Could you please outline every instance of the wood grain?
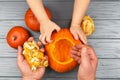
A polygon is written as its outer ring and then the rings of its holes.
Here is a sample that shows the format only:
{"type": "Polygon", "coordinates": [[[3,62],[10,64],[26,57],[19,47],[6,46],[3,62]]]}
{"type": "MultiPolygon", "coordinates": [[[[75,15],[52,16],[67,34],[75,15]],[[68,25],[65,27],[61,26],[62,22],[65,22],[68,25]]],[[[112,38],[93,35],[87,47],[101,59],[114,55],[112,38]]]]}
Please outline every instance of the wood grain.
{"type": "MultiPolygon", "coordinates": [[[[45,1],[50,2],[70,2],[75,0],[43,0],[43,2],[47,2],[45,1]]],[[[13,2],[14,1],[19,2],[23,2],[24,1],[25,2],[27,0],[0,0],[2,2],[13,2]]],[[[93,1],[101,1],[99,2],[103,1],[105,2],[108,1],[113,1],[113,0],[90,0],[93,1]]],[[[115,0],[114,1],[118,1],[116,2],[120,1],[120,0],[115,0]]]]}
{"type": "MultiPolygon", "coordinates": [[[[75,78],[42,78],[42,80],[78,80],[75,78]]],[[[0,78],[0,80],[21,80],[21,78],[18,78],[14,77],[13,78],[9,77],[5,78],[7,77],[3,78],[0,78]]],[[[120,80],[120,79],[95,79],[98,80],[120,80]]]]}
{"type": "MultiPolygon", "coordinates": [[[[120,63],[119,65],[120,59],[120,53],[119,55],[120,49],[120,4],[120,0],[91,0],[91,3],[89,7],[88,11],[86,15],[90,15],[95,21],[95,31],[93,35],[87,38],[90,45],[94,48],[97,55],[99,59],[99,62],[97,72],[97,79],[95,80],[120,80],[120,63]]],[[[38,40],[37,38],[39,37],[39,32],[34,32],[27,28],[24,22],[24,15],[26,11],[28,8],[26,1],[27,0],[0,0],[0,72],[0,80],[19,80],[21,79],[21,75],[16,65],[16,62],[17,50],[10,48],[7,43],[5,38],[9,29],[16,25],[20,25],[25,27],[32,35],[33,36],[38,40]]],[[[53,18],[52,20],[57,23],[57,24],[63,28],[64,27],[69,27],[70,25],[71,18],[72,14],[72,11],[74,0],[43,0],[44,5],[49,8],[52,14],[53,18]]],[[[61,74],[55,72],[49,68],[47,68],[46,73],[43,79],[41,80],[77,80],[76,76],[77,74],[77,67],[76,69],[72,71],[67,73],[61,74]]]]}
{"type": "MultiPolygon", "coordinates": [[[[88,39],[89,45],[91,45],[95,50],[98,57],[99,58],[120,58],[120,53],[119,55],[120,49],[120,43],[119,45],[120,41],[120,40],[116,40],[112,39],[114,40],[108,39],[88,39]]],[[[0,57],[16,57],[17,53],[17,50],[13,49],[10,47],[9,46],[6,41],[5,39],[0,39],[0,50],[1,54],[0,52],[0,57]]]]}
{"type": "MultiPolygon", "coordinates": [[[[120,3],[120,2],[110,1],[102,2],[104,1],[93,1],[93,3],[92,1],[88,10],[87,14],[91,16],[95,19],[120,19],[120,9],[119,11],[120,5],[119,7],[120,3]]],[[[24,19],[24,15],[26,10],[27,10],[28,7],[26,2],[16,2],[12,1],[14,2],[0,2],[0,18],[1,20],[10,19],[24,19]]],[[[55,3],[51,1],[51,2],[46,1],[45,3],[44,1],[44,5],[49,8],[53,16],[53,19],[61,19],[59,20],[63,19],[61,20],[66,19],[71,19],[72,14],[73,2],[55,2],[55,3]]]]}
{"type": "MultiPolygon", "coordinates": [[[[120,59],[99,59],[99,62],[97,72],[97,78],[120,78],[120,64],[118,64],[120,61],[120,59]]],[[[20,77],[21,75],[16,65],[16,58],[0,58],[0,72],[1,70],[0,76],[4,76],[2,77],[9,76],[20,77]]],[[[72,71],[67,73],[64,73],[60,74],[62,73],[57,73],[55,72],[49,68],[47,68],[44,78],[48,77],[49,78],[54,78],[52,77],[59,78],[76,78],[77,72],[77,68],[72,71]]]]}
{"type": "MultiPolygon", "coordinates": [[[[110,38],[115,39],[113,38],[118,39],[120,38],[120,30],[119,32],[120,28],[119,25],[120,27],[120,20],[95,20],[95,32],[89,37],[88,38],[104,39],[112,39],[110,38]]],[[[1,29],[0,34],[0,38],[6,38],[7,33],[13,26],[20,25],[24,27],[36,38],[38,38],[40,34],[39,32],[34,32],[27,28],[24,22],[24,20],[16,20],[18,21],[14,20],[10,20],[12,21],[0,21],[0,31],[1,29]]],[[[64,27],[69,28],[70,24],[70,20],[54,20],[56,24],[57,23],[62,29],[64,27]]]]}

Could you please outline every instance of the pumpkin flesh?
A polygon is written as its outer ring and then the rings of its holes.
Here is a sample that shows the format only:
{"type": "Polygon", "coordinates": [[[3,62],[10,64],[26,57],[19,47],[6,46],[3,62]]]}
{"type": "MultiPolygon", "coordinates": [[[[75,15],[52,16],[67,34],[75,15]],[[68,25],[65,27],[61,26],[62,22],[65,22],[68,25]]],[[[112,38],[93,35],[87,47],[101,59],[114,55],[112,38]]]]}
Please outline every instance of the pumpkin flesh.
{"type": "Polygon", "coordinates": [[[75,61],[74,60],[70,55],[70,51],[73,45],[74,46],[75,44],[79,44],[81,42],[78,40],[74,40],[73,36],[71,34],[68,29],[61,29],[58,33],[56,32],[52,34],[52,38],[53,42],[46,45],[45,47],[47,56],[48,56],[49,62],[49,66],[54,70],[58,72],[67,72],[73,69],[77,66],[77,62],[75,61]]]}
{"type": "Polygon", "coordinates": [[[58,61],[63,63],[68,61],[71,57],[67,55],[69,55],[70,48],[71,50],[72,45],[69,41],[65,39],[62,39],[58,41],[55,43],[55,49],[53,53],[54,58],[58,61]]]}

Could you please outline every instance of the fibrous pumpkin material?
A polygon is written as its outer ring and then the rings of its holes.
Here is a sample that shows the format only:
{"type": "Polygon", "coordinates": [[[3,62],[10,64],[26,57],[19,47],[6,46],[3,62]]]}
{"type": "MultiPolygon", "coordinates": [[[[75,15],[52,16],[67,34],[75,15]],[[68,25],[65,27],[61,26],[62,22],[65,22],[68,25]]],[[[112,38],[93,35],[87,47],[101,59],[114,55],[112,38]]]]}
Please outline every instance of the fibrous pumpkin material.
{"type": "Polygon", "coordinates": [[[48,61],[44,58],[44,54],[40,51],[39,47],[36,43],[35,41],[30,41],[32,42],[28,41],[24,43],[23,47],[24,49],[23,54],[25,57],[25,58],[29,64],[31,68],[32,71],[36,71],[37,68],[42,66],[47,67],[48,65],[48,61]]]}
{"type": "Polygon", "coordinates": [[[81,27],[83,31],[86,35],[86,36],[90,36],[95,30],[94,27],[94,23],[93,19],[89,16],[85,16],[83,19],[82,24],[81,22],[81,27]]]}

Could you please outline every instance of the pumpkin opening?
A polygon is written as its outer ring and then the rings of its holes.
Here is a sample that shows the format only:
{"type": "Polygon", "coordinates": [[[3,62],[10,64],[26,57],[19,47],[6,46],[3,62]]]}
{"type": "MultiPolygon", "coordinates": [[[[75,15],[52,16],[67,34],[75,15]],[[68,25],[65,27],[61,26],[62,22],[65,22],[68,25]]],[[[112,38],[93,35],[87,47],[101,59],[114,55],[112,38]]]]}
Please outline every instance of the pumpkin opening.
{"type": "Polygon", "coordinates": [[[80,44],[82,43],[78,40],[74,40],[74,38],[73,38],[71,33],[70,33],[69,29],[62,29],[58,32],[54,32],[52,35],[52,38],[53,42],[46,45],[45,46],[46,53],[48,57],[49,61],[49,66],[54,70],[58,72],[65,72],[69,71],[73,69],[77,66],[77,62],[70,56],[70,51],[73,45],[74,46],[76,44],[80,44]]]}
{"type": "Polygon", "coordinates": [[[55,43],[55,47],[53,53],[53,55],[56,61],[57,60],[59,62],[63,62],[61,63],[65,62],[69,62],[67,61],[71,60],[70,53],[69,53],[71,49],[72,45],[70,41],[66,39],[62,39],[60,40],[55,43]]]}

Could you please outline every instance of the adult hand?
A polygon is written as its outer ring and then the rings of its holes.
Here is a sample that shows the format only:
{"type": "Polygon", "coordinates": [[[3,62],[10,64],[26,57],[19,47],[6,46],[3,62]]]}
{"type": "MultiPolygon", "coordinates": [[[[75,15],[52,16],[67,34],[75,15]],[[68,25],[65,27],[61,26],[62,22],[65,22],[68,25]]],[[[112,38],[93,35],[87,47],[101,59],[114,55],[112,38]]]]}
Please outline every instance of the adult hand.
{"type": "MultiPolygon", "coordinates": [[[[41,67],[39,68],[34,72],[32,71],[29,65],[25,59],[22,53],[23,53],[23,50],[21,46],[19,46],[18,49],[17,61],[17,65],[22,75],[22,80],[40,80],[43,76],[45,72],[45,67],[41,67]]],[[[35,40],[31,37],[27,40],[30,41],[35,40]]],[[[42,43],[38,42],[38,45],[41,46],[41,44],[42,43]]],[[[44,52],[44,49],[39,49],[43,52],[44,52]]],[[[45,57],[46,59],[48,58],[46,57],[45,57]]]]}
{"type": "Polygon", "coordinates": [[[95,80],[96,76],[96,72],[98,61],[97,57],[93,49],[93,48],[90,47],[90,46],[78,44],[79,45],[74,46],[71,51],[71,56],[80,64],[78,72],[78,80],[95,80]]]}

